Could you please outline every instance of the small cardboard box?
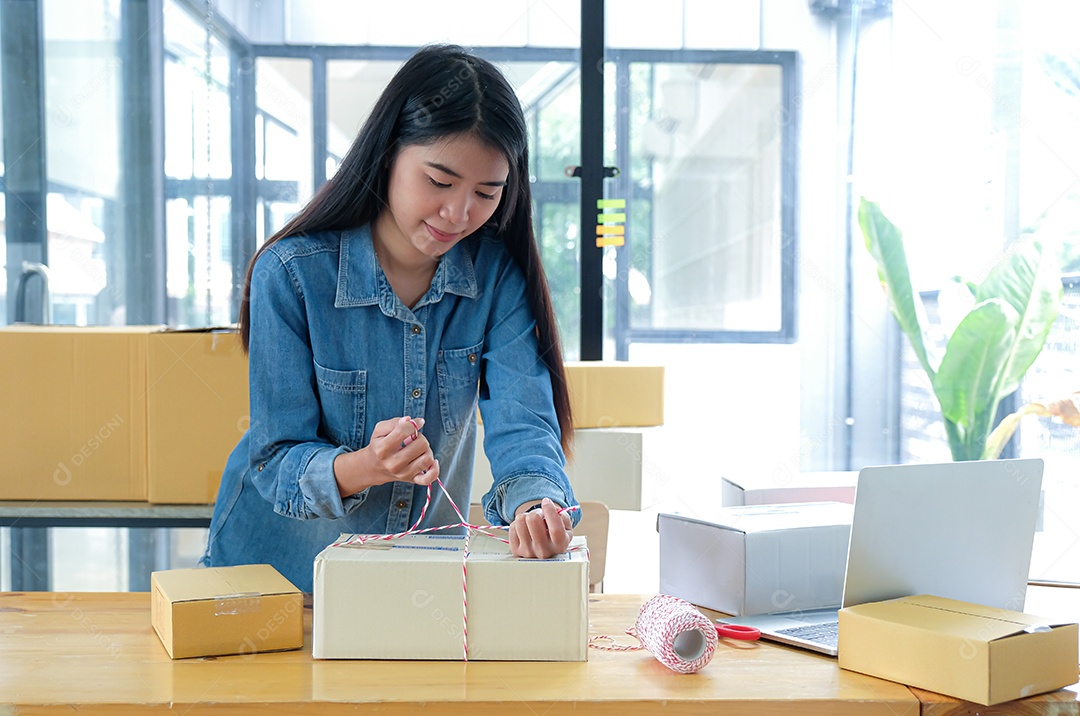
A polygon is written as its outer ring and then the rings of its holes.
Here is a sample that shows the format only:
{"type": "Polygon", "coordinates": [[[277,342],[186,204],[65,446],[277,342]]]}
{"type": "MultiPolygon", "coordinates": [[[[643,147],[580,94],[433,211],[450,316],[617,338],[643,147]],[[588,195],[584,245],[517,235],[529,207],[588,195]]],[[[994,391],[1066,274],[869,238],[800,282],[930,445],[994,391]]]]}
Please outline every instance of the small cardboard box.
{"type": "Polygon", "coordinates": [[[843,608],[840,612],[838,653],[840,667],[989,706],[1075,684],[1078,677],[1078,626],[1074,623],[1057,622],[1028,614],[927,595],[922,595],[843,608]]]}
{"type": "Polygon", "coordinates": [[[780,471],[767,477],[724,477],[721,486],[721,499],[723,507],[751,505],[832,501],[853,504],[859,471],[797,472],[780,471]]]}
{"type": "Polygon", "coordinates": [[[719,508],[708,520],[690,518],[683,515],[660,513],[657,524],[660,541],[660,591],[704,607],[735,616],[840,606],[852,512],[849,504],[828,502],[719,508]]]}
{"type": "Polygon", "coordinates": [[[161,326],[93,327],[15,325],[0,329],[0,417],[0,452],[6,459],[0,471],[0,500],[116,500],[206,504],[213,502],[226,459],[248,425],[247,362],[236,331],[217,329],[174,331],[161,326]]]}
{"type": "Polygon", "coordinates": [[[411,535],[387,541],[369,541],[363,545],[329,546],[316,557],[314,571],[313,657],[328,659],[432,659],[463,660],[466,596],[468,660],[585,661],[587,656],[588,602],[588,560],[584,537],[575,537],[570,551],[548,560],[519,559],[510,555],[506,543],[481,535],[471,536],[467,555],[464,535],[411,535]]]}
{"type": "Polygon", "coordinates": [[[565,364],[570,395],[574,428],[644,427],[662,425],[664,420],[664,367],[609,361],[572,361],[565,364]]]}
{"type": "Polygon", "coordinates": [[[303,594],[269,564],[217,568],[182,569],[153,572],[151,576],[151,617],[153,626],[172,659],[297,649],[303,647],[303,594]]]}
{"type": "MultiPolygon", "coordinates": [[[[628,510],[639,510],[656,502],[655,492],[659,469],[648,453],[654,432],[664,428],[650,427],[646,428],[588,428],[575,430],[573,455],[567,461],[566,472],[578,501],[602,501],[609,509],[628,510]]],[[[483,424],[477,431],[477,446],[474,463],[471,503],[479,504],[483,495],[490,489],[493,480],[490,463],[483,450],[483,424]]]]}

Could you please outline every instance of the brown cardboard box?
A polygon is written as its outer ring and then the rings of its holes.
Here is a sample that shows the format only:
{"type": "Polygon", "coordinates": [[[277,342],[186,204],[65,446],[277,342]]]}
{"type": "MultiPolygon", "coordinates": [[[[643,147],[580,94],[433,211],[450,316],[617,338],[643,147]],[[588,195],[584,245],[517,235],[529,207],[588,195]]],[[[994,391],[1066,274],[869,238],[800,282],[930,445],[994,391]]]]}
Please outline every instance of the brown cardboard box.
{"type": "Polygon", "coordinates": [[[167,570],[151,574],[151,619],[154,628],[170,656],[175,659],[193,657],[300,649],[303,645],[303,594],[269,564],[216,568],[167,570]]]}
{"type": "Polygon", "coordinates": [[[116,327],[84,328],[16,325],[0,328],[0,453],[5,457],[0,472],[0,500],[147,500],[146,450],[146,335],[160,327],[116,327]]]}
{"type": "Polygon", "coordinates": [[[840,667],[986,705],[991,705],[1049,691],[1077,682],[1078,654],[1078,624],[1050,621],[1038,616],[924,595],[847,607],[840,611],[838,651],[840,667]]]}
{"type": "Polygon", "coordinates": [[[578,361],[565,363],[575,428],[644,427],[662,425],[664,420],[664,367],[610,361],[578,361]]]}
{"type": "Polygon", "coordinates": [[[247,429],[249,408],[247,360],[238,333],[226,330],[160,332],[149,335],[147,408],[148,462],[148,500],[154,503],[187,503],[202,504],[214,502],[227,458],[247,429]]]}
{"type": "Polygon", "coordinates": [[[16,325],[0,329],[0,415],[0,452],[6,459],[0,470],[0,500],[122,500],[203,504],[213,502],[225,461],[247,426],[247,361],[234,330],[211,329],[172,331],[161,326],[89,327],[16,325]]]}
{"type": "MultiPolygon", "coordinates": [[[[335,659],[435,659],[458,660],[464,659],[463,567],[465,536],[426,534],[356,545],[327,547],[316,557],[314,581],[313,657],[335,659]]],[[[507,544],[481,534],[470,539],[466,574],[469,660],[560,661],[585,661],[587,657],[588,605],[588,559],[584,537],[575,537],[568,552],[548,560],[519,559],[510,555],[507,544]]]]}

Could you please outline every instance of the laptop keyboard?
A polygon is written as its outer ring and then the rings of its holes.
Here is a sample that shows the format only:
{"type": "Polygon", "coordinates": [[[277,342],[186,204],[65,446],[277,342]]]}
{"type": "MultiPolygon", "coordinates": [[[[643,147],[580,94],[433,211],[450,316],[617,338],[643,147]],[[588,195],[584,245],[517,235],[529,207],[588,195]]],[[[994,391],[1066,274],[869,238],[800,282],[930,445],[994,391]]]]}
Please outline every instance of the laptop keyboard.
{"type": "Polygon", "coordinates": [[[828,646],[837,646],[838,640],[838,622],[828,622],[817,624],[813,624],[777,630],[777,633],[828,646]]]}

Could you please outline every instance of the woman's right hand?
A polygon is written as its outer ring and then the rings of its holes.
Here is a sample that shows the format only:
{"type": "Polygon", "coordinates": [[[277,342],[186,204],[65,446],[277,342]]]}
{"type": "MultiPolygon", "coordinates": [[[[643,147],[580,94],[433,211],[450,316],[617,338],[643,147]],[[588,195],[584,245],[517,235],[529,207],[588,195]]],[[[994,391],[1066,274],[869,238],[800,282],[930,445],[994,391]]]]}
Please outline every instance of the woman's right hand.
{"type": "Polygon", "coordinates": [[[334,470],[341,497],[355,494],[369,487],[394,481],[403,481],[425,486],[434,482],[439,477],[439,465],[433,454],[430,444],[420,431],[424,424],[424,419],[405,416],[382,421],[376,424],[367,446],[356,451],[341,454],[335,459],[334,470]]]}

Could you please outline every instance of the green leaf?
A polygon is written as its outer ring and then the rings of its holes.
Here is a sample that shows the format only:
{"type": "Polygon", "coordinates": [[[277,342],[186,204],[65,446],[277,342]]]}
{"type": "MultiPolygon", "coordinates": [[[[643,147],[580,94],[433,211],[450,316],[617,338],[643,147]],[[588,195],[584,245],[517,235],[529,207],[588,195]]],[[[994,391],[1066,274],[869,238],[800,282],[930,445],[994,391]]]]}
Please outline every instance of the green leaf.
{"type": "Polygon", "coordinates": [[[900,230],[885,217],[877,203],[861,198],[858,214],[858,219],[867,248],[877,263],[880,282],[887,295],[890,309],[909,340],[915,353],[927,374],[933,380],[937,367],[928,354],[925,311],[921,299],[914,295],[900,230]]]}
{"type": "Polygon", "coordinates": [[[1008,303],[1000,299],[991,299],[977,305],[959,324],[948,342],[939,370],[932,381],[944,417],[956,423],[968,433],[977,425],[978,419],[992,405],[996,407],[998,400],[993,388],[1010,355],[1009,349],[1020,318],[1016,310],[1008,303]]]}
{"type": "Polygon", "coordinates": [[[1028,238],[1015,243],[976,289],[976,302],[996,297],[1007,301],[1019,315],[1016,335],[1000,377],[995,387],[995,394],[999,399],[1015,391],[1024,375],[1042,350],[1052,326],[1058,316],[1063,292],[1056,245],[1046,246],[1040,241],[1028,238]]]}

